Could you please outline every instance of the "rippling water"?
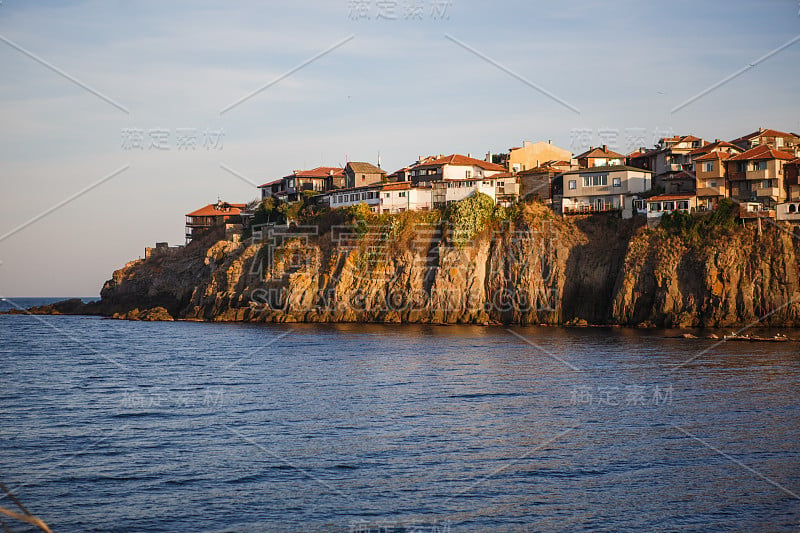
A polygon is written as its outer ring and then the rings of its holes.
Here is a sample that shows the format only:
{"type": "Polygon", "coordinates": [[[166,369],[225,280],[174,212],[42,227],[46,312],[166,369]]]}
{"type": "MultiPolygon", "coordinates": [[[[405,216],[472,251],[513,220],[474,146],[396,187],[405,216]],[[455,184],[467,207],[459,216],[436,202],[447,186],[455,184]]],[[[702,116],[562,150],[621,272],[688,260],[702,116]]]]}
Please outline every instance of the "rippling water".
{"type": "Polygon", "coordinates": [[[56,531],[529,531],[624,530],[797,531],[800,526],[800,357],[797,344],[751,344],[663,338],[658,332],[513,328],[530,343],[501,328],[280,325],[121,322],[88,317],[0,316],[0,479],[56,531]]]}

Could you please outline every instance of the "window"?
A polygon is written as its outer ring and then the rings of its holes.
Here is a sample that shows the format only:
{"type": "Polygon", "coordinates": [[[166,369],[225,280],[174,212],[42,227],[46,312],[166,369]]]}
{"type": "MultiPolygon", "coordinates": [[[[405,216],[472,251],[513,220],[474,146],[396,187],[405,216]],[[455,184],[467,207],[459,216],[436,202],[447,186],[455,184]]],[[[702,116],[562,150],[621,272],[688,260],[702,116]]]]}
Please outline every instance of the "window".
{"type": "Polygon", "coordinates": [[[706,172],[712,172],[713,170],[713,162],[707,162],[703,164],[703,171],[706,172]]]}
{"type": "Polygon", "coordinates": [[[682,200],[678,202],[678,209],[688,210],[689,208],[689,201],[687,200],[682,200]]]}
{"type": "Polygon", "coordinates": [[[620,188],[621,186],[621,178],[616,177],[612,179],[612,186],[615,188],[620,188]]]}
{"type": "Polygon", "coordinates": [[[362,174],[361,177],[362,181],[365,181],[366,176],[362,174]]]}
{"type": "Polygon", "coordinates": [[[470,170],[466,170],[465,173],[465,178],[467,179],[471,178],[471,176],[472,172],[470,170]]]}
{"type": "Polygon", "coordinates": [[[771,180],[762,180],[761,188],[769,188],[773,185],[772,184],[771,180]]]}
{"type": "Polygon", "coordinates": [[[386,192],[388,193],[384,193],[384,197],[387,198],[391,197],[390,196],[390,193],[386,192]]]}
{"type": "Polygon", "coordinates": [[[752,165],[752,170],[757,171],[762,170],[766,170],[767,166],[767,162],[765,161],[754,161],[752,165]]]}
{"type": "Polygon", "coordinates": [[[710,183],[710,187],[715,188],[717,187],[717,181],[711,181],[710,183]]]}
{"type": "Polygon", "coordinates": [[[654,202],[649,204],[649,211],[652,212],[657,212],[661,210],[661,203],[659,202],[654,202]]]}
{"type": "Polygon", "coordinates": [[[583,187],[590,187],[592,183],[592,179],[591,176],[586,176],[584,177],[583,178],[583,187]]]}
{"type": "Polygon", "coordinates": [[[575,190],[577,186],[577,181],[575,180],[569,180],[568,184],[568,188],[571,190],[575,190]]]}
{"type": "Polygon", "coordinates": [[[400,193],[399,191],[399,197],[406,197],[406,193],[405,191],[401,191],[400,193]]]}
{"type": "Polygon", "coordinates": [[[503,181],[500,181],[496,182],[496,184],[498,187],[504,187],[504,183],[503,181]]]}

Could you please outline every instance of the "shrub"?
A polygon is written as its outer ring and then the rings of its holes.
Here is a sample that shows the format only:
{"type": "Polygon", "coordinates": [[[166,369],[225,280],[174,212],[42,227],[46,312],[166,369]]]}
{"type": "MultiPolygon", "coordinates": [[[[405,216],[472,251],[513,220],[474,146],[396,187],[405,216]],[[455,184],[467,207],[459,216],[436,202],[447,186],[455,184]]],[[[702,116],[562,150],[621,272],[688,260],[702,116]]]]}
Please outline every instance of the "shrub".
{"type": "Polygon", "coordinates": [[[494,201],[487,195],[478,192],[462,200],[449,205],[445,213],[445,220],[451,223],[453,232],[453,242],[460,247],[482,231],[493,218],[496,212],[494,201]]]}

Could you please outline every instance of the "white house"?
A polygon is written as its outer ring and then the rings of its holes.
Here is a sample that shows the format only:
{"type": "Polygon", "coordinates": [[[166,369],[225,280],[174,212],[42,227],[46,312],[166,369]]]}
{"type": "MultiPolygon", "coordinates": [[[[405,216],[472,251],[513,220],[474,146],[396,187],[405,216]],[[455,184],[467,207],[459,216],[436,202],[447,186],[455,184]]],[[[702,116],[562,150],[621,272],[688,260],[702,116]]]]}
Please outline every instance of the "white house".
{"type": "Polygon", "coordinates": [[[459,201],[477,192],[485,194],[491,198],[495,204],[508,206],[515,200],[519,193],[519,185],[516,177],[508,173],[499,173],[478,180],[474,179],[449,179],[441,181],[432,182],[433,200],[433,207],[444,207],[453,202],[459,201]]]}
{"type": "Polygon", "coordinates": [[[505,167],[485,161],[457,154],[453,154],[446,156],[440,156],[432,159],[428,158],[422,159],[416,164],[410,167],[404,174],[415,184],[428,183],[445,180],[480,180],[506,171],[505,167]]]}
{"type": "Polygon", "coordinates": [[[410,182],[399,182],[384,185],[381,189],[380,194],[380,213],[397,213],[406,211],[423,210],[429,210],[433,207],[432,190],[429,186],[412,187],[410,182]]]}
{"type": "Polygon", "coordinates": [[[378,213],[380,206],[380,191],[383,185],[379,183],[372,185],[347,189],[339,189],[326,193],[323,198],[323,202],[327,201],[328,205],[332,208],[340,208],[358,204],[363,202],[367,204],[373,212],[378,213]]]}
{"type": "Polygon", "coordinates": [[[697,209],[697,196],[693,194],[663,194],[647,198],[647,216],[648,222],[659,220],[664,214],[676,211],[691,212],[697,209]]]}

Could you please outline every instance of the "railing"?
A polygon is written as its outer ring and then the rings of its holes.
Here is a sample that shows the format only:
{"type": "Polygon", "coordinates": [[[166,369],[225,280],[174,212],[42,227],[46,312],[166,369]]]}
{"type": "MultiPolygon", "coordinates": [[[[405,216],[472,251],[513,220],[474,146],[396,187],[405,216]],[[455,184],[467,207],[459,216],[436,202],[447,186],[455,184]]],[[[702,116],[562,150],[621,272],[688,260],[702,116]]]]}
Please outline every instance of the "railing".
{"type": "Polygon", "coordinates": [[[563,207],[563,214],[585,214],[600,213],[620,211],[622,207],[616,206],[605,206],[601,208],[598,208],[594,206],[586,205],[582,205],[575,207],[563,207]]]}

